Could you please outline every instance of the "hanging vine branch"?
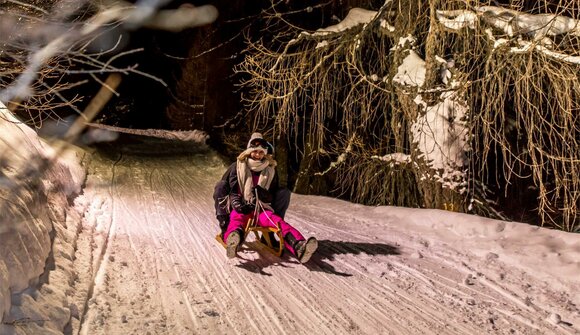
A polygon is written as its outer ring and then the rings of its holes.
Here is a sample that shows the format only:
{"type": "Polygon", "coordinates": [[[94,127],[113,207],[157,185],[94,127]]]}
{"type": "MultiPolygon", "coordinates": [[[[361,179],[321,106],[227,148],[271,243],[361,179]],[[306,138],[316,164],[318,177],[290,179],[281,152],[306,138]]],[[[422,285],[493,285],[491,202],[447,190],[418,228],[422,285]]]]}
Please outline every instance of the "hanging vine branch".
{"type": "Polygon", "coordinates": [[[580,179],[573,177],[580,167],[579,101],[580,26],[576,17],[579,5],[574,2],[515,1],[507,8],[492,6],[489,1],[387,1],[377,11],[355,8],[338,24],[311,33],[292,28],[276,36],[275,40],[286,40],[282,45],[249,40],[245,60],[236,70],[250,76],[241,85],[246,89],[245,102],[260,127],[271,128],[275,134],[287,134],[296,143],[306,140],[311,147],[307,152],[309,162],[325,162],[323,166],[308,173],[312,176],[334,174],[334,188],[355,201],[372,204],[391,204],[448,209],[501,217],[492,201],[487,201],[487,182],[496,182],[499,190],[506,191],[515,179],[530,180],[530,187],[537,188],[537,213],[542,223],[568,230],[579,229],[578,202],[580,195],[580,179]],[[396,157],[407,157],[410,161],[399,162],[396,157]]]}

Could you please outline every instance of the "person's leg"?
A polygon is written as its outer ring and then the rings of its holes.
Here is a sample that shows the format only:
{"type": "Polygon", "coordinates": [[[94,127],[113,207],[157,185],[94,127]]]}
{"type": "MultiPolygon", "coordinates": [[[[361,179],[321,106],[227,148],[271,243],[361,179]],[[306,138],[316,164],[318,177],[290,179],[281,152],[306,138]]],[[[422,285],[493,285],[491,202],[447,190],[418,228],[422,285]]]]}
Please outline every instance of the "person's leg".
{"type": "Polygon", "coordinates": [[[318,247],[318,242],[316,238],[310,237],[307,241],[298,230],[286,222],[279,216],[269,211],[265,211],[259,214],[258,223],[259,225],[265,227],[275,227],[278,225],[284,238],[286,249],[290,251],[301,263],[305,263],[309,261],[312,255],[314,254],[318,247]]]}
{"type": "Polygon", "coordinates": [[[259,214],[258,224],[263,227],[274,227],[279,226],[281,231],[281,236],[283,236],[286,243],[284,244],[286,249],[296,256],[295,249],[295,244],[299,241],[305,240],[302,234],[295,228],[286,222],[279,216],[268,210],[267,210],[259,214]]]}
{"type": "MultiPolygon", "coordinates": [[[[287,188],[281,188],[274,193],[271,205],[275,213],[283,219],[287,210],[289,206],[291,194],[290,190],[287,188]]],[[[270,232],[268,234],[273,246],[276,250],[279,246],[277,241],[274,237],[274,233],[270,232]]],[[[261,240],[262,243],[266,244],[266,240],[262,235],[261,240]]]]}
{"type": "Polygon", "coordinates": [[[230,221],[228,227],[223,235],[223,239],[226,245],[226,253],[228,258],[235,258],[239,244],[243,241],[245,227],[249,220],[252,214],[242,214],[232,210],[230,217],[230,221]]]}
{"type": "Polygon", "coordinates": [[[294,248],[295,250],[295,255],[300,262],[300,263],[304,263],[308,262],[317,249],[318,247],[318,242],[315,237],[311,237],[306,240],[297,241],[294,248]]]}
{"type": "Polygon", "coordinates": [[[272,207],[275,213],[283,219],[288,208],[290,203],[291,191],[287,188],[281,188],[275,192],[272,203],[272,207]]]}
{"type": "Polygon", "coordinates": [[[241,214],[234,210],[230,214],[230,221],[228,226],[224,234],[224,242],[227,242],[228,237],[232,232],[237,231],[243,234],[245,227],[252,215],[253,214],[241,214]]]}
{"type": "Polygon", "coordinates": [[[226,206],[227,198],[229,193],[228,191],[227,184],[225,180],[221,180],[216,183],[214,188],[214,192],[213,194],[216,216],[223,215],[228,213],[226,206]]]}
{"type": "Polygon", "coordinates": [[[223,238],[225,232],[227,229],[230,220],[230,216],[228,212],[228,196],[229,194],[227,184],[225,180],[220,180],[215,186],[213,195],[216,214],[216,217],[219,223],[220,229],[223,238]]]}

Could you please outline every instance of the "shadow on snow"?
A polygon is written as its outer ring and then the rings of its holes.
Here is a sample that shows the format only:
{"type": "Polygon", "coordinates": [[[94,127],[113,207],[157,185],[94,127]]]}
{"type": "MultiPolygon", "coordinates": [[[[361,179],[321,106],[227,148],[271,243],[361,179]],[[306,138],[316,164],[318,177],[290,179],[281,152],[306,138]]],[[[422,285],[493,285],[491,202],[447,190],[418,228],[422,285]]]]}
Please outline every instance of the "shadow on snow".
{"type": "MultiPolygon", "coordinates": [[[[358,255],[363,253],[370,256],[383,255],[400,255],[399,248],[383,243],[368,243],[325,240],[318,240],[318,249],[309,262],[304,265],[310,270],[332,274],[344,277],[348,277],[353,275],[348,273],[339,271],[332,265],[336,255],[342,255],[349,254],[358,255]]],[[[269,276],[273,275],[263,270],[272,266],[288,267],[287,263],[299,263],[287,250],[282,257],[277,257],[271,254],[263,247],[256,247],[257,242],[251,242],[249,247],[242,249],[242,251],[252,249],[257,251],[263,256],[255,260],[250,260],[242,258],[242,262],[236,266],[254,273],[269,276]]]]}

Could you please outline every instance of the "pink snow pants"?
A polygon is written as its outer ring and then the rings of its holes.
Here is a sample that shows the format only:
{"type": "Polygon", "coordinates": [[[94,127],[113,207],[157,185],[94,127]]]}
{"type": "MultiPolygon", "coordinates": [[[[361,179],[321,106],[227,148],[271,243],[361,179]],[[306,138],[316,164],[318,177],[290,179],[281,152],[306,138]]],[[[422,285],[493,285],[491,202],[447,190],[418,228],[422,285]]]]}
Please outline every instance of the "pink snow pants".
{"type": "MultiPolygon", "coordinates": [[[[306,240],[305,239],[302,234],[296,229],[286,222],[280,217],[269,210],[265,210],[258,215],[257,225],[261,227],[276,227],[277,222],[279,226],[283,237],[289,234],[293,235],[296,241],[306,240]]],[[[230,223],[224,235],[224,241],[226,241],[230,233],[238,229],[244,230],[250,219],[254,216],[254,212],[247,214],[242,214],[232,209],[230,216],[230,223]]],[[[285,248],[295,255],[294,248],[287,243],[284,243],[285,248]]]]}

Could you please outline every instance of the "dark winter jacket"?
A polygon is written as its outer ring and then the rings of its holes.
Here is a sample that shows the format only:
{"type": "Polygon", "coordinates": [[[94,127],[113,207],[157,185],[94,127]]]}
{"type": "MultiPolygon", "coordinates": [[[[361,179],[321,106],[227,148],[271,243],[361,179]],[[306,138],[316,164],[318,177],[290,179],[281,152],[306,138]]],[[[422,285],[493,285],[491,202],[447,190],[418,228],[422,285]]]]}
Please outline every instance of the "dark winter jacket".
{"type": "MultiPolygon", "coordinates": [[[[221,179],[226,181],[226,185],[229,189],[230,202],[234,208],[235,203],[244,205],[245,202],[239,188],[237,173],[237,165],[235,161],[228,168],[221,179]]],[[[271,202],[274,196],[279,189],[279,183],[278,176],[279,175],[275,174],[269,189],[267,191],[267,195],[264,194],[260,197],[263,201],[268,203],[271,202]]],[[[259,172],[251,172],[254,174],[259,175],[259,172]]]]}

